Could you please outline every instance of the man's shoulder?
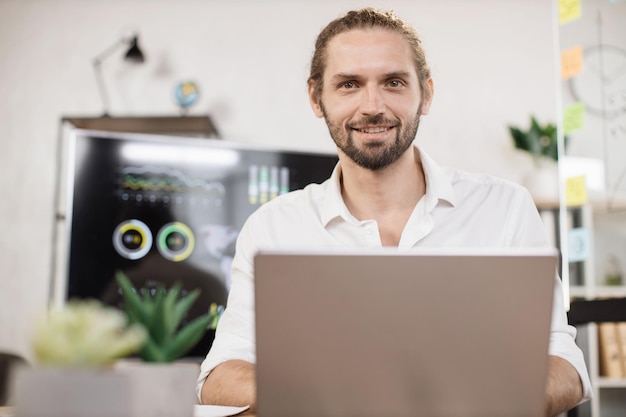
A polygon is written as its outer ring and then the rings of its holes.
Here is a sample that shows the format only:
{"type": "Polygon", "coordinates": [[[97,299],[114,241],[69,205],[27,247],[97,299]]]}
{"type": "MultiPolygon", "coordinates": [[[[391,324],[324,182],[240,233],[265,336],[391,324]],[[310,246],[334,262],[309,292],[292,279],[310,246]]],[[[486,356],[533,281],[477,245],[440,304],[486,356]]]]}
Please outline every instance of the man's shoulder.
{"type": "Polygon", "coordinates": [[[523,204],[527,205],[532,202],[532,198],[527,189],[520,184],[513,181],[485,173],[469,172],[457,169],[446,168],[445,170],[449,177],[455,196],[462,199],[465,196],[471,196],[471,201],[483,201],[483,203],[491,202],[499,205],[504,204],[523,204]]]}
{"type": "Polygon", "coordinates": [[[483,172],[471,172],[466,170],[448,166],[440,166],[426,155],[422,152],[422,157],[427,176],[433,176],[428,182],[437,190],[441,189],[444,196],[448,197],[452,196],[453,201],[465,195],[474,195],[478,198],[481,193],[489,193],[490,197],[502,193],[509,196],[518,196],[526,199],[529,195],[528,191],[521,185],[511,180],[507,179],[483,172]]]}
{"type": "Polygon", "coordinates": [[[449,177],[452,185],[454,187],[482,188],[491,187],[501,188],[516,193],[525,193],[526,189],[521,185],[511,180],[495,176],[491,174],[478,172],[470,172],[453,168],[444,168],[444,170],[449,177]]]}

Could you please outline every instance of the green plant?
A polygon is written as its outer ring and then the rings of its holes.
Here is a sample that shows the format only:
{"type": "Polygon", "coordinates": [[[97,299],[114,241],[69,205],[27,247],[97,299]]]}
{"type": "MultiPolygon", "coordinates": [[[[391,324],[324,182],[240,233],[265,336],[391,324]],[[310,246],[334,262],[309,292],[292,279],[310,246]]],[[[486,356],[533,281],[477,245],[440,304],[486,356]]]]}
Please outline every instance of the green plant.
{"type": "Polygon", "coordinates": [[[63,307],[50,310],[46,316],[38,321],[34,329],[33,344],[35,358],[38,364],[65,367],[80,367],[95,368],[107,366],[119,358],[131,355],[137,352],[143,345],[147,337],[145,329],[138,325],[128,325],[128,319],[124,313],[112,307],[108,307],[95,300],[70,300],[63,307]]]}
{"type": "Polygon", "coordinates": [[[132,323],[138,323],[144,326],[148,333],[148,337],[138,355],[147,362],[171,362],[182,356],[198,342],[214,317],[208,314],[196,318],[182,327],[181,322],[201,292],[197,289],[181,297],[182,284],[176,283],[167,291],[161,284],[154,295],[147,292],[140,296],[129,280],[122,272],[118,271],[115,276],[121,288],[124,302],[124,309],[132,323]]]}
{"type": "MultiPolygon", "coordinates": [[[[539,164],[542,158],[547,158],[558,162],[558,142],[557,129],[554,124],[548,123],[541,125],[534,116],[531,116],[531,127],[527,130],[522,130],[513,126],[508,126],[509,130],[514,142],[516,148],[531,153],[536,164],[539,164]]],[[[567,144],[567,137],[564,137],[564,143],[567,144]]]]}

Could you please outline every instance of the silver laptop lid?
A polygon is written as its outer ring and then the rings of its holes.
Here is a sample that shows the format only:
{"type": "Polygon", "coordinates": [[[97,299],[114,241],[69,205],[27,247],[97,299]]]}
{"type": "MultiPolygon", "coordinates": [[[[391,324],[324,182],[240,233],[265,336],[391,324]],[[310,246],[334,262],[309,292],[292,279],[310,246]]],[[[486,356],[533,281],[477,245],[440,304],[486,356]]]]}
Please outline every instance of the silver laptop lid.
{"type": "Polygon", "coordinates": [[[555,250],[429,250],[407,253],[393,251],[328,253],[262,252],[255,257],[258,415],[262,417],[301,416],[330,417],[365,416],[446,416],[540,416],[544,410],[544,397],[556,256],[555,250]]]}

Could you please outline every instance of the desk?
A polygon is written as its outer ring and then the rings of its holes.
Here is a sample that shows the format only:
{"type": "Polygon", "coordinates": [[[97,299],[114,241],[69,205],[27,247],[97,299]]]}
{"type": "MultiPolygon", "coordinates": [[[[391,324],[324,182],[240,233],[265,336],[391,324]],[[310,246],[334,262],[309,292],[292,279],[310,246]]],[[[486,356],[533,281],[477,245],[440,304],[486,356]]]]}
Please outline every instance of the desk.
{"type": "MultiPolygon", "coordinates": [[[[0,407],[0,417],[15,417],[15,411],[14,407],[0,407]]],[[[239,414],[236,416],[256,417],[256,415],[254,414],[247,414],[244,412],[245,413],[239,414]]]]}

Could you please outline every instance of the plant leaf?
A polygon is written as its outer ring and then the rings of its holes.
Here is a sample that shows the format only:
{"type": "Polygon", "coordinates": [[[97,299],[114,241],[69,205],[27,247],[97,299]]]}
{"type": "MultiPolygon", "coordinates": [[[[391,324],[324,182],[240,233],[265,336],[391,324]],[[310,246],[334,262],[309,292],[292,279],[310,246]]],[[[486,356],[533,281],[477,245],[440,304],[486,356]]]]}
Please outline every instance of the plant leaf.
{"type": "Polygon", "coordinates": [[[164,350],[164,354],[168,361],[172,361],[183,355],[197,343],[205,333],[207,328],[213,319],[209,314],[198,317],[188,324],[179,332],[168,346],[164,350]]]}
{"type": "Polygon", "coordinates": [[[527,143],[525,134],[518,128],[510,126],[509,129],[511,135],[514,141],[515,147],[518,149],[524,150],[528,151],[529,149],[528,143],[527,143]]]}
{"type": "Polygon", "coordinates": [[[176,322],[175,307],[177,299],[178,300],[180,292],[182,285],[180,282],[176,282],[171,288],[168,292],[165,298],[164,303],[164,315],[166,332],[168,339],[172,338],[180,321],[176,322]]]}
{"type": "Polygon", "coordinates": [[[144,307],[145,310],[148,315],[151,315],[153,311],[153,300],[152,302],[153,297],[149,290],[147,289],[143,289],[142,294],[142,300],[144,307]]]}
{"type": "Polygon", "coordinates": [[[200,294],[200,290],[195,289],[177,302],[174,308],[174,313],[172,319],[172,325],[176,330],[180,323],[185,316],[188,310],[189,310],[200,294]]]}
{"type": "Polygon", "coordinates": [[[140,323],[145,326],[149,322],[150,318],[148,311],[144,308],[144,304],[130,281],[123,272],[118,270],[116,273],[116,279],[122,291],[124,302],[124,309],[131,321],[140,323]]]}
{"type": "Polygon", "coordinates": [[[146,342],[143,346],[139,353],[140,357],[147,362],[159,362],[157,363],[171,362],[167,358],[163,348],[159,347],[150,336],[146,342]]]}
{"type": "MultiPolygon", "coordinates": [[[[542,126],[535,117],[531,115],[531,122],[529,130],[525,131],[513,126],[508,126],[510,134],[513,139],[516,148],[529,152],[536,159],[542,156],[558,160],[558,140],[557,129],[554,124],[548,123],[542,126]]],[[[564,144],[567,145],[567,138],[565,138],[564,144]]]]}
{"type": "Polygon", "coordinates": [[[162,346],[167,342],[168,335],[167,331],[165,309],[165,289],[163,285],[157,285],[156,293],[153,299],[153,311],[152,318],[150,323],[149,332],[157,345],[162,346]]]}

